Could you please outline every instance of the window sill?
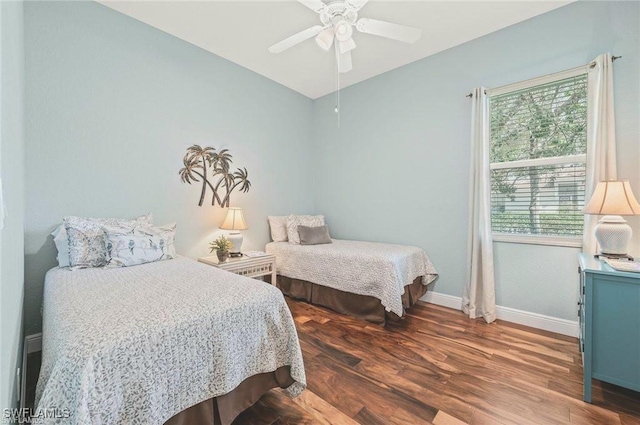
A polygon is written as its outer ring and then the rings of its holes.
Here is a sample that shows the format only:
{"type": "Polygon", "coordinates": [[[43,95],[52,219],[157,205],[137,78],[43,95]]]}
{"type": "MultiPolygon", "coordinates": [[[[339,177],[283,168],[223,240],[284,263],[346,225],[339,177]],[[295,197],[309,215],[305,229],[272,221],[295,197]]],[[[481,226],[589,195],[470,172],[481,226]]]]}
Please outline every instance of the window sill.
{"type": "Polygon", "coordinates": [[[505,234],[493,234],[492,237],[494,242],[526,244],[567,247],[580,248],[582,247],[582,237],[569,237],[553,236],[531,235],[505,234]]]}

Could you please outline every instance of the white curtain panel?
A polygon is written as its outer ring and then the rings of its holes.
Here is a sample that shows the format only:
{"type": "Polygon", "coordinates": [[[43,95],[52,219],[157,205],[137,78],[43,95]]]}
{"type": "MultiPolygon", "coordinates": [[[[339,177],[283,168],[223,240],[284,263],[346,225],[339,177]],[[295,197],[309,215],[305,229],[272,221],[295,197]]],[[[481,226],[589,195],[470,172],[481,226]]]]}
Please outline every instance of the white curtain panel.
{"type": "MultiPolygon", "coordinates": [[[[588,202],[598,182],[606,180],[613,180],[617,179],[616,158],[616,148],[615,125],[613,91],[613,63],[611,54],[607,53],[599,56],[594,60],[588,72],[588,99],[587,122],[587,152],[585,202],[588,202]]],[[[597,245],[594,234],[594,230],[598,220],[598,216],[592,215],[585,215],[585,221],[583,237],[583,252],[594,255],[597,251],[597,245]]]]}
{"type": "Polygon", "coordinates": [[[496,320],[494,270],[490,207],[490,171],[489,102],[483,86],[474,90],[473,95],[472,118],[472,155],[470,171],[469,222],[468,250],[467,255],[468,272],[467,283],[463,295],[463,302],[462,309],[472,319],[483,317],[488,324],[496,320]]]}

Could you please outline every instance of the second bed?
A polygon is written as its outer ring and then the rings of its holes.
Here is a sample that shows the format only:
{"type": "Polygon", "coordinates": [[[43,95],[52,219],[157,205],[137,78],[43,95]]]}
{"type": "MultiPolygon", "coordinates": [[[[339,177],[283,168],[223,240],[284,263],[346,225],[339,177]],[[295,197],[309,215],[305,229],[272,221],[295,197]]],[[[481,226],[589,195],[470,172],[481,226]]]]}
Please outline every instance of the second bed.
{"type": "Polygon", "coordinates": [[[424,250],[417,247],[401,245],[333,239],[331,244],[311,245],[299,245],[286,242],[272,242],[266,245],[266,252],[276,256],[276,266],[278,274],[277,285],[286,295],[329,308],[340,313],[352,315],[374,323],[385,324],[388,319],[396,319],[403,316],[406,309],[412,306],[426,293],[427,285],[436,280],[438,273],[424,250]]]}

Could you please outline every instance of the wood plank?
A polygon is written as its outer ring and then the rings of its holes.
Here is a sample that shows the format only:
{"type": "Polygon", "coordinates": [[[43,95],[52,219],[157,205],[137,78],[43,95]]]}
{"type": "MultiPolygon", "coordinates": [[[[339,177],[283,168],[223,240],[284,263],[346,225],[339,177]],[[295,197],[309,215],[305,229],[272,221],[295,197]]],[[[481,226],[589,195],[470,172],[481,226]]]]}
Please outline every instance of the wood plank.
{"type": "Polygon", "coordinates": [[[511,425],[512,423],[503,420],[499,420],[489,414],[478,409],[474,409],[469,425],[511,425]]]}
{"type": "Polygon", "coordinates": [[[430,421],[426,420],[426,418],[419,418],[402,409],[397,409],[391,416],[389,419],[389,423],[396,425],[429,425],[434,424],[430,421]]]}
{"type": "Polygon", "coordinates": [[[621,421],[621,425],[640,425],[640,417],[636,417],[622,413],[619,414],[621,421]]]}
{"type": "Polygon", "coordinates": [[[388,425],[388,420],[379,416],[370,410],[365,407],[353,418],[359,423],[365,425],[388,425]]]}
{"type": "Polygon", "coordinates": [[[311,391],[307,390],[294,400],[299,405],[312,415],[320,424],[329,425],[358,425],[360,424],[311,391]]]}
{"type": "MultiPolygon", "coordinates": [[[[419,417],[428,417],[433,415],[435,411],[433,407],[426,403],[425,391],[417,386],[411,387],[405,381],[401,390],[398,383],[391,378],[395,375],[384,373],[383,368],[379,365],[362,373],[355,371],[349,375],[349,370],[342,364],[324,356],[318,356],[313,360],[328,365],[332,370],[336,370],[344,377],[338,390],[342,392],[345,399],[362,400],[364,393],[368,411],[384,418],[388,418],[399,408],[406,410],[419,417]],[[382,373],[383,380],[378,373],[382,373]]],[[[359,367],[364,367],[362,363],[359,367]]]]}
{"type": "Polygon", "coordinates": [[[467,425],[467,423],[460,420],[442,411],[440,411],[436,416],[433,421],[433,425],[467,425]]]}

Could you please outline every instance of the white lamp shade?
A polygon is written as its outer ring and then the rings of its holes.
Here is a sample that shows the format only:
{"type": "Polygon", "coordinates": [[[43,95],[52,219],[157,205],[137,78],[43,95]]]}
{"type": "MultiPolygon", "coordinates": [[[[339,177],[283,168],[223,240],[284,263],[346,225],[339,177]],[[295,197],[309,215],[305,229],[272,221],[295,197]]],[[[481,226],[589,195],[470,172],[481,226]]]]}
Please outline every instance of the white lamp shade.
{"type": "Polygon", "coordinates": [[[229,208],[225,219],[219,229],[228,230],[242,230],[249,229],[244,219],[242,209],[240,208],[229,208]]]}
{"type": "Polygon", "coordinates": [[[588,214],[601,215],[640,215],[640,206],[633,193],[629,181],[607,181],[599,182],[589,202],[584,209],[584,212],[588,214]]]}
{"type": "Polygon", "coordinates": [[[333,43],[334,37],[334,28],[330,27],[324,30],[315,38],[316,42],[323,50],[328,51],[331,47],[333,43]]]}

